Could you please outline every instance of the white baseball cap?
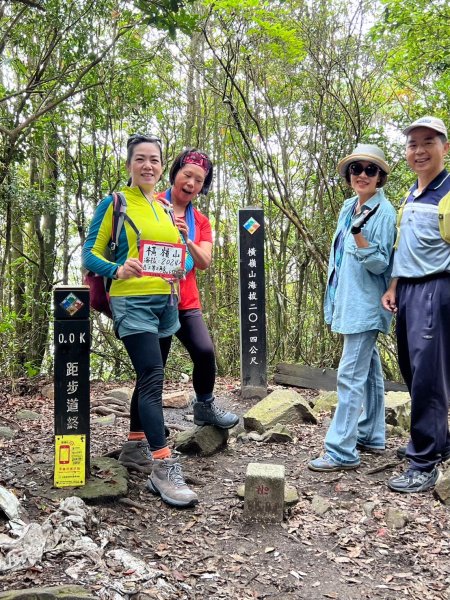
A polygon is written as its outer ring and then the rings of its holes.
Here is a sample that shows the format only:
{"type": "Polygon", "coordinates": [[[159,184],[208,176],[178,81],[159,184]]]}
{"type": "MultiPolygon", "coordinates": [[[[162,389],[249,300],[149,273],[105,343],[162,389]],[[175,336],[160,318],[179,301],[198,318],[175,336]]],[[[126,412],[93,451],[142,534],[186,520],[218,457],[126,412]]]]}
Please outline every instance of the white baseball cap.
{"type": "Polygon", "coordinates": [[[438,118],[431,116],[425,116],[420,118],[415,121],[410,125],[404,129],[402,133],[407,136],[413,129],[420,127],[426,127],[444,135],[448,138],[447,128],[442,120],[438,118]]]}

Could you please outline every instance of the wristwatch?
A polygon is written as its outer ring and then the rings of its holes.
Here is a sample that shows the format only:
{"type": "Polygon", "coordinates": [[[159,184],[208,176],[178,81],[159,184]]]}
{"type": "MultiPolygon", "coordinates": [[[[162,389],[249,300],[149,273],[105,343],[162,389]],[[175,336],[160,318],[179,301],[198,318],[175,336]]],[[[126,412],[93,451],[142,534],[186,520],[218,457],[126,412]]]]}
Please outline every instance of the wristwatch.
{"type": "Polygon", "coordinates": [[[112,279],[114,280],[118,280],[118,272],[121,265],[118,265],[113,275],[112,279]]]}

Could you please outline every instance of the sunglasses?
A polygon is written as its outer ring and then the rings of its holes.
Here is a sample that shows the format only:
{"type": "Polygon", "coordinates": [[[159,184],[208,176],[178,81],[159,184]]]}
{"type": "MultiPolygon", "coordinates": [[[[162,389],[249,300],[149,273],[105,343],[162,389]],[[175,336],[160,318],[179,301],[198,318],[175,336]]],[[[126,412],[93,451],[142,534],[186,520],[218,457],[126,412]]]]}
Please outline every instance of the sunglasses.
{"type": "Polygon", "coordinates": [[[381,169],[376,165],[372,163],[364,167],[361,163],[354,162],[350,164],[349,169],[350,174],[357,176],[364,172],[368,177],[375,177],[381,169]]]}
{"type": "Polygon", "coordinates": [[[161,149],[162,145],[162,141],[158,137],[150,135],[137,133],[129,136],[127,143],[127,148],[132,145],[145,142],[150,143],[156,143],[161,149]]]}

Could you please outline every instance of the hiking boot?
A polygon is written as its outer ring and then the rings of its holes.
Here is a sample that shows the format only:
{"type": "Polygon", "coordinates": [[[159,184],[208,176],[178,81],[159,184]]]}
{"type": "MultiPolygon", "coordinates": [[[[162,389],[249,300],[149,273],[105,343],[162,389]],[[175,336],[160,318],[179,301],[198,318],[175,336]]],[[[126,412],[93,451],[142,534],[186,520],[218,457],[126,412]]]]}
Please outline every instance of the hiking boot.
{"type": "Polygon", "coordinates": [[[217,406],[214,401],[210,402],[203,402],[195,401],[193,405],[194,423],[199,426],[208,425],[212,425],[222,429],[229,429],[235,426],[239,421],[239,416],[231,412],[226,411],[217,406]]]}
{"type": "MultiPolygon", "coordinates": [[[[400,460],[404,460],[406,456],[406,451],[407,447],[405,446],[401,446],[403,447],[399,447],[396,451],[396,455],[400,460]]],[[[445,462],[449,460],[450,460],[450,448],[445,450],[444,451],[439,461],[440,462],[445,462]]]]}
{"type": "Polygon", "coordinates": [[[180,463],[174,458],[166,459],[154,460],[153,470],[147,481],[146,487],[152,493],[160,496],[163,501],[172,506],[180,508],[193,506],[198,503],[198,498],[194,491],[189,489],[184,480],[180,463]]]}
{"type": "Polygon", "coordinates": [[[152,471],[153,465],[153,461],[150,449],[147,440],[141,440],[139,441],[128,441],[124,443],[123,447],[118,459],[118,462],[129,469],[141,472],[149,475],[152,471]]]}
{"type": "Polygon", "coordinates": [[[329,472],[345,470],[349,470],[356,469],[360,467],[360,463],[348,464],[337,463],[327,452],[322,456],[310,461],[308,464],[308,468],[311,470],[321,472],[329,472]]]}
{"type": "Polygon", "coordinates": [[[356,449],[361,452],[369,453],[373,454],[380,455],[385,453],[385,448],[381,447],[369,446],[359,443],[356,444],[356,449]]]}
{"type": "Polygon", "coordinates": [[[441,472],[436,467],[430,472],[420,471],[412,469],[409,469],[400,475],[392,477],[388,480],[388,487],[393,491],[403,493],[414,493],[427,491],[435,486],[441,476],[441,472]]]}

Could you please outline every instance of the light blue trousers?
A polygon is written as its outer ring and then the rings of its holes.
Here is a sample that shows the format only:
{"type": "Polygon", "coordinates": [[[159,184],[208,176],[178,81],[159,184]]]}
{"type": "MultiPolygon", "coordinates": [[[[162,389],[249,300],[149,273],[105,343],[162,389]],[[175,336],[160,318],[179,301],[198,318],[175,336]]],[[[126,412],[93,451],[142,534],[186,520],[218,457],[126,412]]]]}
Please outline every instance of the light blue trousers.
{"type": "Polygon", "coordinates": [[[373,330],[365,332],[344,335],[344,346],[338,370],[337,383],[338,404],[333,418],[325,438],[325,445],[326,451],[336,463],[347,464],[359,463],[359,457],[356,447],[357,442],[369,447],[383,449],[385,445],[384,383],[380,358],[376,345],[378,330],[373,330]]]}

